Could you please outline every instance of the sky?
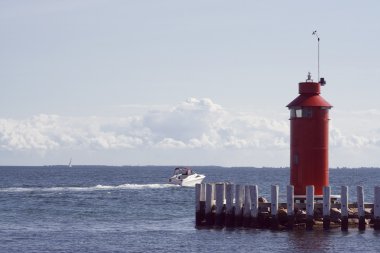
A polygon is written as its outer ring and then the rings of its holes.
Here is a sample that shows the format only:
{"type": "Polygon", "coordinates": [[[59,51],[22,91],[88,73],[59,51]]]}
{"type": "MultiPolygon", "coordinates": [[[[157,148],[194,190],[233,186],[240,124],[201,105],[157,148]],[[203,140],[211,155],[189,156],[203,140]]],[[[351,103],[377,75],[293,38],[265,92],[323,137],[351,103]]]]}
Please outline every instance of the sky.
{"type": "Polygon", "coordinates": [[[285,106],[298,95],[298,83],[305,80],[309,71],[317,81],[317,38],[311,33],[316,29],[320,38],[320,75],[326,79],[327,85],[322,88],[322,96],[334,106],[330,112],[330,167],[380,167],[380,37],[380,1],[251,1],[195,0],[189,1],[167,0],[42,0],[26,1],[0,0],[0,165],[33,165],[66,164],[72,159],[74,164],[131,165],[202,165],[276,167],[289,167],[289,111],[285,106]]]}

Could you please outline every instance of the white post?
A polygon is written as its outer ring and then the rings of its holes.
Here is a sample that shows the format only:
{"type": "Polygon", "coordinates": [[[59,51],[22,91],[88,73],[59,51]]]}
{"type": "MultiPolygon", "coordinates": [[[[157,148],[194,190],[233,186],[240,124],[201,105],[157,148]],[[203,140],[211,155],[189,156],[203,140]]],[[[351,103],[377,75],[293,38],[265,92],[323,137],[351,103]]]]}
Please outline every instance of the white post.
{"type": "Polygon", "coordinates": [[[200,226],[202,222],[205,217],[205,198],[206,200],[205,184],[196,184],[195,193],[195,197],[196,215],[196,226],[200,226]]]}
{"type": "Polygon", "coordinates": [[[243,199],[244,195],[244,187],[241,185],[236,185],[235,192],[235,216],[240,216],[242,212],[243,199]]]}
{"type": "Polygon", "coordinates": [[[306,194],[307,192],[306,200],[306,208],[307,218],[306,225],[306,229],[311,230],[313,226],[314,210],[314,186],[312,185],[310,185],[306,187],[306,194]]]}
{"type": "Polygon", "coordinates": [[[257,185],[253,185],[249,187],[250,191],[251,203],[251,226],[254,227],[258,227],[259,223],[258,222],[259,204],[258,199],[258,187],[257,185]]]}
{"type": "Polygon", "coordinates": [[[272,185],[271,188],[271,215],[273,216],[277,216],[278,212],[278,204],[279,186],[277,185],[272,185]]]}
{"type": "Polygon", "coordinates": [[[278,227],[278,204],[279,186],[277,185],[272,185],[271,188],[271,214],[272,218],[271,223],[272,229],[277,229],[278,227]]]}
{"type": "Polygon", "coordinates": [[[365,216],[364,201],[364,190],[362,186],[357,186],[357,194],[358,210],[358,214],[359,218],[361,216],[365,216]]]}
{"type": "Polygon", "coordinates": [[[342,217],[348,217],[348,186],[341,186],[341,213],[342,217]]]}
{"type": "Polygon", "coordinates": [[[223,188],[224,186],[223,193],[223,199],[226,200],[226,185],[229,183],[223,183],[223,188]]]}
{"type": "Polygon", "coordinates": [[[358,207],[359,225],[359,230],[365,230],[365,225],[366,227],[365,221],[365,217],[364,200],[364,190],[362,186],[357,186],[357,201],[358,207]]]}
{"type": "Polygon", "coordinates": [[[380,230],[380,186],[375,186],[374,191],[374,229],[376,230],[380,230]]]}
{"type": "Polygon", "coordinates": [[[248,226],[250,225],[251,209],[251,202],[249,186],[247,185],[245,185],[245,194],[244,203],[243,220],[243,226],[249,227],[248,226]]]}
{"type": "Polygon", "coordinates": [[[212,208],[214,196],[214,185],[210,183],[206,184],[206,198],[205,209],[206,213],[210,213],[212,208]]]}
{"type": "Polygon", "coordinates": [[[331,190],[330,186],[324,186],[323,189],[323,228],[327,230],[330,229],[330,218],[331,200],[331,190]]]}
{"type": "Polygon", "coordinates": [[[294,216],[294,186],[292,185],[288,185],[287,188],[287,212],[288,216],[294,216]]]}
{"type": "Polygon", "coordinates": [[[199,184],[201,185],[200,192],[200,201],[205,201],[206,199],[206,185],[205,183],[201,183],[203,184],[199,184]]]}
{"type": "Polygon", "coordinates": [[[195,187],[195,202],[196,212],[199,212],[200,211],[200,207],[201,191],[201,184],[196,184],[195,187]]]}
{"type": "Polygon", "coordinates": [[[314,186],[312,185],[310,185],[306,187],[307,194],[306,198],[307,208],[307,215],[310,216],[314,216],[314,186]]]}
{"type": "Polygon", "coordinates": [[[215,185],[213,184],[207,184],[206,187],[206,195],[205,212],[205,216],[207,225],[213,225],[212,218],[212,209],[215,192],[214,193],[215,185]]]}
{"type": "Polygon", "coordinates": [[[233,196],[234,198],[233,189],[234,184],[226,184],[226,214],[232,214],[233,208],[233,196]]]}
{"type": "Polygon", "coordinates": [[[341,186],[341,222],[342,220],[341,226],[341,230],[343,231],[347,231],[348,229],[348,186],[341,186]]]}
{"type": "Polygon", "coordinates": [[[323,189],[323,215],[326,216],[330,216],[331,202],[331,190],[330,186],[324,186],[323,189]]]}
{"type": "Polygon", "coordinates": [[[201,194],[201,184],[196,184],[195,189],[195,210],[196,226],[202,225],[201,224],[201,217],[200,213],[201,206],[200,202],[201,194]]]}
{"type": "Polygon", "coordinates": [[[216,185],[216,215],[220,215],[222,212],[223,207],[224,203],[224,184],[219,183],[217,184],[216,185]]]}
{"type": "Polygon", "coordinates": [[[233,226],[233,211],[234,203],[233,205],[234,191],[233,193],[234,185],[232,184],[226,184],[226,207],[225,224],[228,228],[229,227],[233,226]]]}
{"type": "Polygon", "coordinates": [[[251,213],[253,218],[257,218],[258,216],[258,210],[259,206],[258,197],[258,186],[256,185],[251,185],[253,186],[249,186],[250,191],[251,203],[251,213]]]}
{"type": "Polygon", "coordinates": [[[287,206],[288,224],[288,228],[291,229],[293,228],[294,222],[294,186],[292,185],[288,185],[287,188],[287,206]]]}
{"type": "Polygon", "coordinates": [[[219,183],[217,184],[216,185],[216,210],[215,225],[220,226],[222,225],[222,212],[224,204],[224,195],[225,197],[224,189],[224,185],[223,183],[219,183]]]}
{"type": "Polygon", "coordinates": [[[236,185],[235,192],[235,222],[237,226],[240,226],[242,221],[242,209],[244,194],[244,186],[240,185],[236,185]]]}

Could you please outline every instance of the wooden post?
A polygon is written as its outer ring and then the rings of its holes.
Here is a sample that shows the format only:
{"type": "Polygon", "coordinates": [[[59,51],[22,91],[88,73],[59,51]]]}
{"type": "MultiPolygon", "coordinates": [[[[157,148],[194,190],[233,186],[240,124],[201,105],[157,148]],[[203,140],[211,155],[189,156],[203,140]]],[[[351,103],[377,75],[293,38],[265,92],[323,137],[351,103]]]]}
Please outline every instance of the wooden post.
{"type": "Polygon", "coordinates": [[[292,185],[288,185],[287,188],[287,211],[288,221],[287,225],[288,229],[293,229],[294,223],[294,186],[292,185]]]}
{"type": "Polygon", "coordinates": [[[215,225],[219,227],[223,226],[224,221],[223,212],[224,203],[225,191],[224,193],[225,187],[223,183],[219,183],[215,185],[216,195],[216,204],[215,221],[215,225]]]}
{"type": "Polygon", "coordinates": [[[196,226],[199,226],[201,224],[200,215],[200,196],[201,188],[201,184],[196,184],[195,187],[195,207],[196,215],[195,213],[196,219],[196,226]]]}
{"type": "Polygon", "coordinates": [[[236,185],[235,192],[235,206],[234,210],[235,214],[235,226],[241,226],[242,224],[242,210],[244,195],[244,186],[240,185],[236,185]]]}
{"type": "Polygon", "coordinates": [[[348,229],[348,186],[341,186],[341,230],[343,231],[347,231],[348,229]]]}
{"type": "Polygon", "coordinates": [[[306,222],[306,229],[308,230],[312,230],[314,221],[313,222],[314,214],[314,186],[312,185],[310,185],[306,187],[306,194],[307,192],[306,201],[306,211],[307,215],[306,222]]]}
{"type": "Polygon", "coordinates": [[[279,229],[278,228],[278,204],[279,186],[277,185],[272,185],[271,188],[271,228],[275,230],[279,229]]]}
{"type": "Polygon", "coordinates": [[[206,225],[211,226],[214,224],[214,218],[212,212],[212,210],[214,201],[215,190],[214,192],[215,186],[215,184],[206,184],[206,198],[205,209],[205,213],[206,225]]]}
{"type": "Polygon", "coordinates": [[[205,217],[205,184],[196,184],[195,191],[196,217],[196,226],[201,226],[203,221],[205,217]]]}
{"type": "Polygon", "coordinates": [[[258,187],[257,185],[253,185],[249,187],[250,191],[251,203],[251,215],[252,221],[251,223],[252,227],[258,227],[258,212],[259,208],[258,195],[258,187]]]}
{"type": "Polygon", "coordinates": [[[226,184],[226,206],[225,219],[225,223],[226,227],[232,227],[234,223],[234,206],[233,202],[234,196],[234,185],[232,184],[226,184]]]}
{"type": "Polygon", "coordinates": [[[380,186],[375,186],[374,191],[374,229],[376,230],[380,230],[380,186]]]}
{"type": "Polygon", "coordinates": [[[330,186],[324,186],[323,189],[323,226],[324,230],[329,230],[330,228],[330,218],[331,200],[331,190],[330,186]]]}
{"type": "Polygon", "coordinates": [[[248,227],[250,226],[251,216],[251,202],[249,186],[247,185],[245,185],[244,203],[243,220],[243,225],[244,227],[248,227]]]}
{"type": "Polygon", "coordinates": [[[364,190],[362,186],[357,186],[357,199],[358,209],[359,223],[358,227],[360,231],[361,231],[365,230],[366,226],[365,219],[364,199],[364,190]]]}

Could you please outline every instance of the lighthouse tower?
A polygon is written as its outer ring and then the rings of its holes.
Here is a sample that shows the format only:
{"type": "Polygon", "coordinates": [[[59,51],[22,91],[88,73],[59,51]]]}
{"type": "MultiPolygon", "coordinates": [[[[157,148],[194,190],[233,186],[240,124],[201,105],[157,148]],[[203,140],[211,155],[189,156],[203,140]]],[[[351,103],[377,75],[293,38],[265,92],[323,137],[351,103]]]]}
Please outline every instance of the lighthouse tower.
{"type": "Polygon", "coordinates": [[[294,186],[294,195],[305,195],[306,191],[306,186],[310,185],[314,185],[316,195],[323,195],[323,186],[329,185],[328,148],[328,134],[329,110],[333,107],[327,101],[320,96],[321,85],[326,84],[322,77],[319,83],[313,81],[309,72],[306,82],[299,83],[299,96],[287,105],[290,111],[290,184],[294,186]]]}

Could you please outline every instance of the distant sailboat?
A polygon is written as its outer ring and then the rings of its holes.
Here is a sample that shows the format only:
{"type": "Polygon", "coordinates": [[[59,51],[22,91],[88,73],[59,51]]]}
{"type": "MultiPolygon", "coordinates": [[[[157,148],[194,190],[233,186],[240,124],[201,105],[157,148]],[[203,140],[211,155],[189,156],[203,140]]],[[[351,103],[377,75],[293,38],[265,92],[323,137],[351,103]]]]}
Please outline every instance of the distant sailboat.
{"type": "Polygon", "coordinates": [[[68,165],[68,167],[70,167],[71,169],[72,165],[72,159],[71,157],[68,165]]]}

